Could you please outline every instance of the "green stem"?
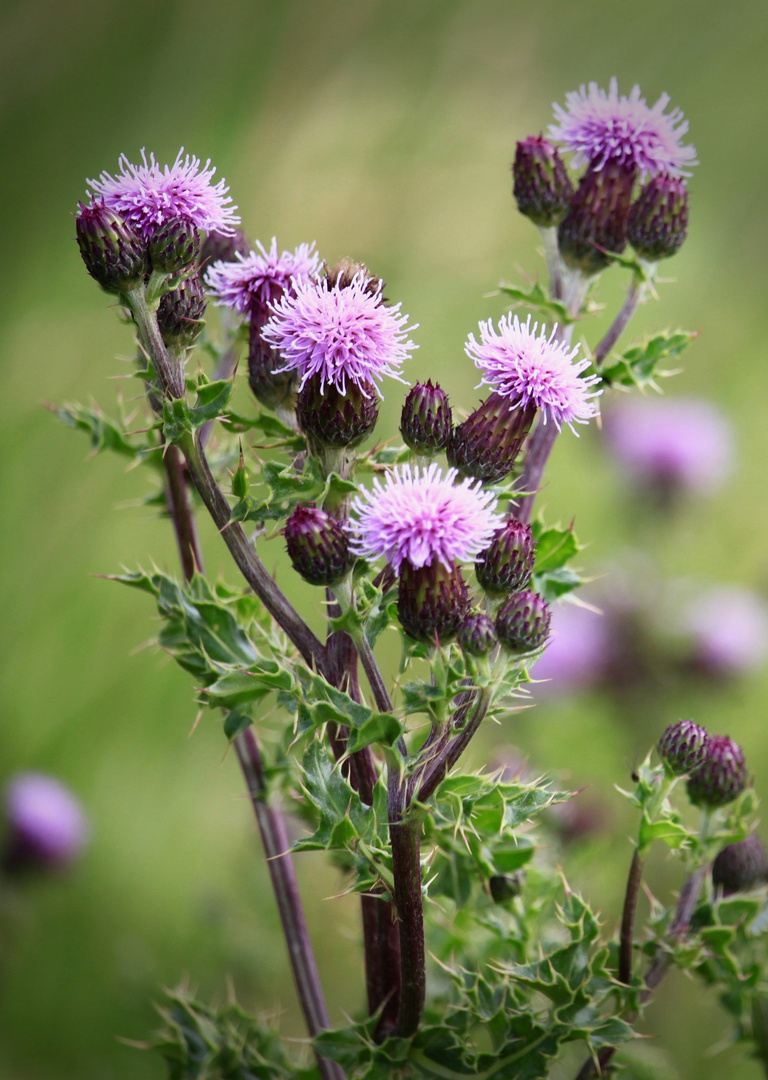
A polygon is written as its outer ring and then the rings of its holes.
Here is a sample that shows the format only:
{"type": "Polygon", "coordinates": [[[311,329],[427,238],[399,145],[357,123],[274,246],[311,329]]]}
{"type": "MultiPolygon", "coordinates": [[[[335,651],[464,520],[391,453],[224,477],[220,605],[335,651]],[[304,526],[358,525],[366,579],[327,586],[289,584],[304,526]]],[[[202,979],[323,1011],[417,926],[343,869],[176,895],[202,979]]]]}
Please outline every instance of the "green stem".
{"type": "Polygon", "coordinates": [[[613,348],[638,308],[645,298],[651,281],[655,272],[655,263],[644,264],[644,272],[634,272],[626,297],[623,304],[613,323],[603,338],[595,349],[594,360],[595,367],[599,367],[613,348]]]}
{"type": "Polygon", "coordinates": [[[426,992],[426,961],[420,855],[421,815],[404,810],[405,792],[403,775],[392,766],[390,770],[388,807],[390,823],[389,831],[393,862],[394,898],[399,922],[401,986],[395,1033],[398,1037],[409,1038],[416,1034],[423,1014],[426,992]]]}
{"type": "Polygon", "coordinates": [[[644,860],[640,855],[639,849],[635,847],[628,877],[625,895],[620,934],[619,968],[618,973],[619,981],[629,986],[632,980],[634,924],[639,888],[641,884],[644,860]]]}

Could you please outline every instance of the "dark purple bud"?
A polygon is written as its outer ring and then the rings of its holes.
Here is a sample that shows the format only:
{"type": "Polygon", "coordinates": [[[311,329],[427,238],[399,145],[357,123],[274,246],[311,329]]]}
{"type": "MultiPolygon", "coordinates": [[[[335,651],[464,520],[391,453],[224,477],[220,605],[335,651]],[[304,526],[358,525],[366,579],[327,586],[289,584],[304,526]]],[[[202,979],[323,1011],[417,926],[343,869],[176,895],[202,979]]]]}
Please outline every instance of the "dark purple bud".
{"type": "Polygon", "coordinates": [[[324,266],[329,289],[335,288],[337,286],[342,289],[350,287],[355,279],[361,275],[366,279],[366,291],[373,296],[377,295],[380,289],[383,289],[383,283],[379,277],[370,274],[365,264],[346,258],[341,260],[332,267],[324,266]]]}
{"type": "Polygon", "coordinates": [[[768,856],[763,842],[755,832],[742,841],[728,845],[719,852],[712,865],[712,878],[714,886],[721,889],[725,895],[748,890],[764,882],[768,874],[768,856]]]}
{"type": "Polygon", "coordinates": [[[81,853],[88,840],[88,827],[82,808],[70,792],[56,779],[42,774],[26,773],[15,776],[6,786],[3,797],[6,825],[5,847],[3,853],[3,866],[6,872],[13,873],[29,870],[56,870],[65,868],[81,853]]]}
{"type": "Polygon", "coordinates": [[[415,568],[407,561],[403,562],[400,571],[397,606],[399,619],[405,632],[418,641],[445,644],[454,638],[469,606],[469,597],[467,587],[460,570],[455,564],[449,569],[437,560],[423,567],[415,568]]]}
{"type": "Polygon", "coordinates": [[[497,531],[490,545],[479,557],[476,564],[476,571],[478,582],[486,592],[492,595],[504,595],[524,589],[528,584],[532,576],[534,561],[534,544],[530,525],[509,518],[503,528],[497,531]]]}
{"type": "Polygon", "coordinates": [[[193,276],[181,282],[177,288],[166,293],[161,298],[157,314],[158,325],[166,346],[189,347],[196,341],[203,329],[206,301],[202,284],[198,276],[193,276]]]}
{"type": "Polygon", "coordinates": [[[589,167],[581,180],[566,216],[559,226],[558,236],[561,254],[568,265],[593,275],[605,268],[611,261],[604,251],[619,254],[624,250],[627,240],[627,227],[633,187],[636,176],[635,169],[616,162],[607,162],[601,169],[589,167]]]}
{"type": "Polygon", "coordinates": [[[309,378],[300,391],[297,400],[297,417],[302,430],[320,446],[340,448],[357,446],[373,431],[379,412],[379,405],[374,384],[368,383],[361,387],[348,381],[345,394],[328,382],[323,388],[321,374],[315,374],[309,378]]]}
{"type": "Polygon", "coordinates": [[[467,614],[459,626],[457,636],[458,642],[462,649],[470,655],[479,657],[487,655],[498,643],[498,637],[492,620],[485,613],[474,611],[467,614]]]}
{"type": "Polygon", "coordinates": [[[298,505],[287,520],[284,530],[286,546],[294,568],[305,580],[314,585],[331,586],[339,582],[351,567],[352,562],[347,535],[341,522],[323,510],[312,505],[298,505]]]}
{"type": "Polygon", "coordinates": [[[559,225],[568,210],[573,193],[573,187],[565,167],[556,149],[542,137],[531,136],[517,143],[515,159],[512,168],[514,180],[513,192],[520,212],[542,228],[559,225]]]}
{"type": "Polygon", "coordinates": [[[285,365],[278,352],[263,340],[261,333],[270,313],[257,303],[253,308],[249,325],[248,378],[249,386],[256,399],[270,409],[288,405],[292,402],[298,382],[295,371],[281,370],[285,365]]]}
{"type": "Polygon", "coordinates": [[[76,221],[77,242],[88,272],[109,293],[119,293],[142,281],[149,269],[146,245],[117,214],[106,208],[102,200],[89,206],[80,203],[76,221]]]}
{"type": "Polygon", "coordinates": [[[178,274],[190,268],[198,259],[200,247],[200,236],[197,228],[191,220],[183,216],[177,216],[166,219],[148,239],[148,253],[153,270],[168,274],[178,274]]]}
{"type": "Polygon", "coordinates": [[[493,875],[487,880],[492,899],[497,904],[506,903],[520,895],[525,887],[526,879],[526,874],[524,870],[519,870],[509,874],[493,875]]]}
{"type": "Polygon", "coordinates": [[[737,798],[747,787],[748,776],[743,751],[729,736],[710,736],[707,743],[707,752],[704,761],[691,773],[687,782],[687,788],[690,799],[694,804],[714,808],[728,804],[737,798]]]}
{"type": "Polygon", "coordinates": [[[417,453],[431,455],[446,449],[452,434],[453,427],[452,412],[447,395],[438,384],[434,384],[429,380],[424,384],[416,384],[407,395],[402,411],[400,429],[405,443],[417,453]]]}
{"type": "Polygon", "coordinates": [[[447,451],[448,463],[465,475],[492,483],[502,480],[512,471],[524,441],[531,427],[536,411],[534,406],[514,407],[508,398],[494,392],[461,424],[454,429],[447,451]]]}
{"type": "Polygon", "coordinates": [[[198,264],[203,276],[206,267],[218,261],[231,262],[236,262],[238,255],[247,256],[251,250],[251,245],[247,237],[242,231],[236,229],[230,234],[224,234],[213,230],[207,233],[201,244],[198,259],[198,264]]]}
{"type": "Polygon", "coordinates": [[[666,728],[657,745],[658,751],[670,773],[677,776],[689,774],[703,764],[707,756],[709,737],[705,729],[692,721],[682,720],[666,728]]]}
{"type": "Polygon", "coordinates": [[[670,257],[676,253],[686,239],[688,224],[688,194],[684,179],[661,175],[655,177],[648,182],[631,208],[628,223],[628,238],[638,255],[647,260],[657,260],[670,257]]]}
{"type": "Polygon", "coordinates": [[[496,616],[496,631],[501,642],[511,651],[517,653],[529,653],[543,646],[549,635],[551,614],[549,604],[539,595],[527,589],[509,597],[501,606],[496,616]]]}

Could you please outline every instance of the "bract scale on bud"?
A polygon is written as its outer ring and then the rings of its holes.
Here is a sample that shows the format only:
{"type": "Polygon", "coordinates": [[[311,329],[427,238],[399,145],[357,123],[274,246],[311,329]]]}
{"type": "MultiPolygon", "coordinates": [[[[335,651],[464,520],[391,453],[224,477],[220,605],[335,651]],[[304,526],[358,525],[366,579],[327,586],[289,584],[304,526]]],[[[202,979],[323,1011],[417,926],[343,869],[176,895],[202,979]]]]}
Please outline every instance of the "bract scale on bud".
{"type": "Polygon", "coordinates": [[[689,213],[687,188],[684,179],[664,175],[652,178],[643,189],[630,211],[627,230],[628,239],[638,255],[647,260],[658,260],[671,257],[678,251],[686,239],[689,213]]]}
{"type": "Polygon", "coordinates": [[[147,246],[152,269],[170,275],[180,273],[193,265],[198,259],[200,247],[200,237],[198,229],[190,219],[184,216],[175,216],[163,221],[148,239],[147,246]]]}
{"type": "Polygon", "coordinates": [[[181,282],[178,287],[164,294],[160,301],[157,314],[158,326],[166,346],[171,347],[188,348],[196,341],[203,329],[206,306],[205,296],[200,278],[196,275],[181,282]]]}
{"type": "Polygon", "coordinates": [[[543,597],[529,590],[523,590],[512,595],[504,602],[497,613],[495,625],[499,639],[510,651],[521,654],[531,652],[543,646],[549,635],[551,615],[550,607],[543,597]]]}
{"type": "Polygon", "coordinates": [[[573,193],[573,187],[564,164],[554,146],[541,136],[530,136],[517,143],[515,159],[512,168],[514,180],[513,192],[519,211],[538,226],[546,228],[558,225],[567,212],[573,193]]]}
{"type": "Polygon", "coordinates": [[[479,657],[488,655],[499,641],[492,619],[481,611],[471,611],[465,617],[459,626],[457,636],[459,644],[464,651],[470,655],[479,657]]]}
{"type": "Polygon", "coordinates": [[[687,782],[687,788],[690,799],[696,805],[717,808],[733,801],[746,789],[748,776],[743,751],[729,736],[710,736],[707,745],[707,753],[702,763],[692,771],[687,782]]]}
{"type": "Polygon", "coordinates": [[[352,561],[347,534],[342,523],[327,512],[312,505],[298,505],[287,520],[284,530],[286,546],[294,568],[310,584],[321,586],[333,586],[341,580],[350,568],[352,561]]]}
{"type": "Polygon", "coordinates": [[[460,568],[455,565],[448,567],[436,560],[420,567],[415,567],[408,561],[403,562],[400,570],[397,605],[398,615],[403,628],[409,636],[420,642],[446,644],[455,637],[469,606],[469,593],[460,568]]]}
{"type": "Polygon", "coordinates": [[[657,745],[658,751],[669,772],[677,776],[688,774],[703,764],[707,755],[709,736],[706,729],[692,721],[682,720],[666,728],[657,745]]]}
{"type": "Polygon", "coordinates": [[[503,595],[525,589],[532,576],[534,561],[534,543],[530,525],[510,519],[495,535],[489,546],[479,557],[476,564],[476,573],[478,581],[486,592],[492,595],[503,595]]]}
{"type": "Polygon", "coordinates": [[[405,443],[417,453],[425,455],[435,454],[447,448],[453,430],[452,413],[447,394],[439,385],[429,381],[417,384],[409,391],[402,408],[400,428],[405,443]]]}
{"type": "Polygon", "coordinates": [[[118,293],[135,285],[143,280],[149,269],[146,243],[126,223],[120,216],[106,207],[103,202],[94,202],[90,207],[80,202],[76,220],[77,243],[88,272],[107,292],[118,293]]]}

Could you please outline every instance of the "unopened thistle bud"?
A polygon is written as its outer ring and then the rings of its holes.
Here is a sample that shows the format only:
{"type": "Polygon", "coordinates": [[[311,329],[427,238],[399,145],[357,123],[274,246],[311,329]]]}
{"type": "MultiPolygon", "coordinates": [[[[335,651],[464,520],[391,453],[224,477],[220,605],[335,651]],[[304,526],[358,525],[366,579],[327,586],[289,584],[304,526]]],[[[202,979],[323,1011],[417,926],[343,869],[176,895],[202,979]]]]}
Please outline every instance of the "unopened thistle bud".
{"type": "Polygon", "coordinates": [[[198,264],[204,276],[207,267],[217,262],[234,263],[239,255],[244,257],[250,252],[251,246],[245,234],[240,230],[234,228],[231,234],[226,234],[213,230],[208,232],[201,244],[198,259],[198,264]]]}
{"type": "Polygon", "coordinates": [[[493,875],[487,880],[493,902],[499,904],[508,902],[521,894],[525,886],[527,876],[525,870],[519,870],[509,874],[493,875]]]}
{"type": "Polygon", "coordinates": [[[423,455],[432,455],[444,450],[448,444],[453,430],[452,413],[447,394],[438,384],[434,384],[429,380],[424,384],[416,384],[408,394],[402,409],[400,429],[405,443],[414,451],[423,455]]]}
{"type": "Polygon", "coordinates": [[[721,889],[725,895],[748,890],[764,882],[768,873],[768,856],[763,842],[756,833],[752,833],[745,840],[728,845],[719,852],[712,865],[712,878],[714,886],[721,889]]]}
{"type": "Polygon", "coordinates": [[[476,564],[476,571],[478,582],[487,593],[498,596],[512,593],[526,588],[532,576],[534,561],[534,544],[530,525],[509,518],[503,528],[496,533],[490,545],[481,555],[476,564]]]}
{"type": "Polygon", "coordinates": [[[329,287],[343,289],[351,287],[356,279],[363,280],[365,290],[369,295],[375,297],[383,291],[384,283],[378,276],[370,274],[365,264],[346,258],[340,261],[330,268],[325,263],[325,274],[329,287]]]}
{"type": "Polygon", "coordinates": [[[349,382],[344,393],[330,382],[323,387],[322,375],[314,375],[307,380],[297,397],[297,417],[302,430],[321,446],[339,448],[358,446],[373,430],[379,414],[379,403],[373,383],[360,384],[349,382]]]}
{"type": "Polygon", "coordinates": [[[181,282],[177,288],[168,292],[161,298],[157,314],[158,325],[166,346],[171,347],[187,348],[194,344],[202,331],[206,306],[206,301],[200,277],[196,275],[181,282]]]}
{"type": "Polygon", "coordinates": [[[589,167],[582,178],[565,217],[559,227],[558,235],[561,254],[567,264],[590,275],[599,272],[609,264],[610,258],[605,252],[620,254],[627,244],[627,229],[633,187],[637,173],[633,167],[615,162],[608,162],[601,168],[589,167]]]}
{"type": "Polygon", "coordinates": [[[171,275],[178,274],[195,264],[199,256],[200,240],[198,229],[190,219],[184,216],[174,216],[164,221],[148,239],[148,253],[153,270],[171,275]]]}
{"type": "Polygon", "coordinates": [[[511,472],[536,414],[536,406],[532,403],[524,407],[518,407],[516,403],[499,393],[494,392],[461,424],[454,429],[447,450],[448,462],[465,475],[492,483],[501,481],[511,472]]]}
{"type": "Polygon", "coordinates": [[[421,642],[446,644],[455,637],[469,606],[469,596],[467,587],[459,567],[454,564],[447,568],[439,559],[417,568],[407,561],[402,562],[400,570],[397,606],[398,614],[403,629],[414,639],[421,642]]]}
{"type": "Polygon", "coordinates": [[[341,522],[323,510],[312,505],[298,505],[288,519],[284,529],[286,546],[294,568],[310,584],[321,586],[333,586],[341,580],[350,568],[352,562],[347,535],[341,522]]]}
{"type": "Polygon", "coordinates": [[[131,287],[142,281],[149,269],[145,242],[126,223],[120,216],[107,208],[102,201],[88,206],[80,202],[76,222],[77,242],[88,272],[109,293],[118,293],[131,287]]]}
{"type": "Polygon", "coordinates": [[[691,773],[687,782],[687,788],[690,799],[696,805],[715,808],[728,804],[737,798],[747,787],[748,776],[743,751],[729,736],[710,736],[707,745],[707,752],[703,762],[691,773]]]}
{"type": "Polygon", "coordinates": [[[647,260],[657,260],[670,257],[676,253],[686,239],[688,224],[688,196],[686,184],[682,178],[661,175],[651,179],[641,192],[637,200],[631,207],[628,223],[628,238],[638,255],[647,260]]]}
{"type": "Polygon", "coordinates": [[[484,613],[477,611],[472,611],[465,616],[458,629],[457,638],[459,644],[466,654],[479,657],[488,655],[498,642],[498,637],[492,620],[484,613]]]}
{"type": "Polygon", "coordinates": [[[543,137],[531,136],[517,143],[515,159],[512,168],[514,180],[513,192],[520,212],[541,227],[551,227],[559,224],[567,212],[573,193],[573,188],[566,169],[556,149],[543,137]]]}
{"type": "Polygon", "coordinates": [[[283,362],[276,350],[263,340],[261,333],[266,321],[265,315],[260,304],[254,304],[249,324],[248,377],[249,386],[256,399],[269,408],[274,409],[291,401],[298,383],[296,372],[285,370],[283,362]]]}
{"type": "Polygon", "coordinates": [[[705,729],[692,721],[682,720],[666,728],[657,745],[658,751],[669,772],[677,776],[689,774],[702,765],[707,756],[709,736],[705,729]]]}
{"type": "Polygon", "coordinates": [[[545,644],[549,635],[551,615],[550,607],[543,597],[529,590],[524,590],[509,597],[498,611],[495,624],[499,639],[511,651],[517,653],[528,653],[540,648],[545,644]]]}

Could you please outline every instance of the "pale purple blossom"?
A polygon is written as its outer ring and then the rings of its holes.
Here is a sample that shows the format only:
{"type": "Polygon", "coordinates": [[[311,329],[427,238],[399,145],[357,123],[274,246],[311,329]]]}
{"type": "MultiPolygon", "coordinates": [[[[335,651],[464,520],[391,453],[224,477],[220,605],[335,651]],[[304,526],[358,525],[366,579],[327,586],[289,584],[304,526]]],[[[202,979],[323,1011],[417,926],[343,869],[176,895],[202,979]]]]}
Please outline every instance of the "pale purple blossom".
{"type": "Polygon", "coordinates": [[[416,326],[407,327],[408,317],[400,312],[400,303],[389,307],[383,303],[380,284],[374,290],[365,274],[359,272],[350,285],[329,287],[327,280],[295,282],[295,295],[285,294],[272,305],[273,315],[262,331],[262,339],[279,352],[284,362],[282,370],[295,371],[300,379],[300,390],[312,376],[319,376],[322,391],[328,383],[344,394],[348,382],[355,384],[366,394],[369,386],[387,376],[403,381],[399,369],[416,346],[407,336],[416,326]]]}
{"type": "Polygon", "coordinates": [[[667,491],[685,490],[697,492],[713,491],[727,476],[733,464],[733,447],[731,431],[727,421],[715,407],[704,400],[659,398],[651,400],[629,400],[614,405],[605,417],[604,429],[606,441],[613,455],[630,476],[644,484],[667,491]]]}
{"type": "Polygon", "coordinates": [[[484,376],[479,386],[486,385],[503,397],[509,399],[514,407],[525,408],[532,406],[541,410],[544,422],[551,420],[558,429],[564,424],[582,423],[596,415],[597,409],[593,399],[601,392],[590,389],[599,381],[599,375],[582,376],[582,372],[589,367],[589,359],[574,360],[580,351],[556,340],[556,325],[548,337],[545,326],[537,335],[538,324],[531,325],[530,315],[523,325],[516,316],[506,315],[500,319],[497,330],[491,320],[480,323],[480,343],[471,334],[464,350],[484,376]]]}
{"type": "Polygon", "coordinates": [[[536,685],[533,692],[536,697],[553,696],[588,687],[598,681],[605,672],[606,664],[613,651],[612,629],[605,616],[591,609],[567,603],[553,607],[552,612],[550,639],[545,652],[535,666],[536,685]]]}
{"type": "Polygon", "coordinates": [[[768,608],[760,598],[746,589],[736,586],[717,586],[698,595],[691,603],[684,617],[684,628],[689,637],[694,660],[713,675],[730,676],[745,674],[762,666],[768,656],[768,608]]]}
{"type": "Polygon", "coordinates": [[[30,772],[17,774],[6,784],[3,794],[6,834],[5,862],[7,867],[30,866],[53,868],[63,867],[80,854],[88,840],[89,831],[84,813],[79,803],[66,787],[54,778],[40,773],[30,772]]]}
{"type": "Polygon", "coordinates": [[[652,107],[648,106],[638,86],[634,86],[629,96],[619,95],[617,80],[613,77],[607,93],[594,82],[566,95],[566,108],[553,104],[557,122],[549,127],[548,136],[563,143],[566,149],[574,154],[573,164],[576,169],[586,166],[598,171],[608,163],[614,163],[639,173],[641,180],[648,174],[652,177],[664,173],[676,177],[690,175],[686,168],[697,164],[695,147],[680,144],[689,127],[679,107],[665,113],[670,100],[664,93],[652,107]]]}
{"type": "Polygon", "coordinates": [[[458,470],[450,469],[444,474],[435,462],[423,469],[406,464],[393,469],[383,482],[376,476],[372,489],[357,495],[352,505],[359,532],[351,541],[355,553],[371,561],[383,556],[397,573],[405,560],[417,569],[438,561],[449,570],[458,561],[474,559],[487,545],[503,521],[494,513],[497,499],[478,484],[465,479],[457,483],[458,470]]]}
{"type": "Polygon", "coordinates": [[[103,171],[98,179],[87,181],[93,190],[91,197],[101,197],[108,208],[119,214],[135,231],[146,239],[168,219],[180,216],[189,219],[198,229],[229,234],[240,221],[224,180],[212,183],[215,169],[209,160],[203,165],[197,157],[185,153],[182,147],[173,165],[160,166],[152,153],[147,161],[146,151],[142,148],[142,164],[134,165],[123,154],[118,161],[120,172],[115,176],[103,171]]]}
{"type": "Polygon", "coordinates": [[[257,248],[245,255],[237,253],[235,261],[217,261],[205,269],[204,274],[207,287],[217,304],[231,308],[241,315],[248,316],[255,303],[265,311],[267,306],[285,292],[294,290],[296,282],[307,283],[316,277],[320,266],[320,260],[313,244],[301,244],[293,251],[278,252],[277,241],[273,236],[269,251],[257,240],[257,248]]]}

